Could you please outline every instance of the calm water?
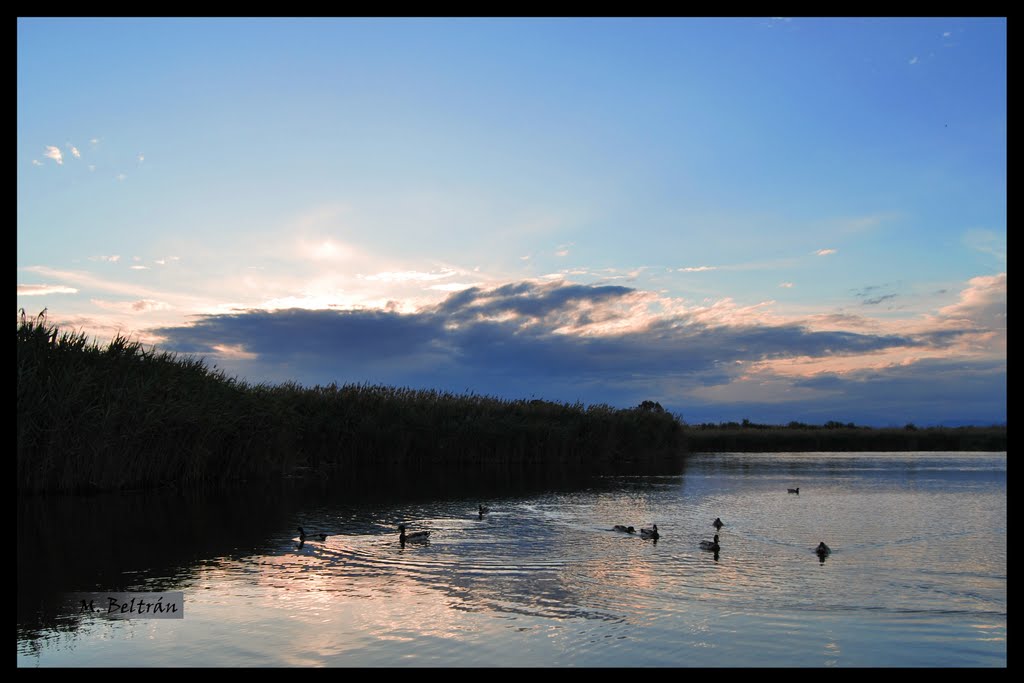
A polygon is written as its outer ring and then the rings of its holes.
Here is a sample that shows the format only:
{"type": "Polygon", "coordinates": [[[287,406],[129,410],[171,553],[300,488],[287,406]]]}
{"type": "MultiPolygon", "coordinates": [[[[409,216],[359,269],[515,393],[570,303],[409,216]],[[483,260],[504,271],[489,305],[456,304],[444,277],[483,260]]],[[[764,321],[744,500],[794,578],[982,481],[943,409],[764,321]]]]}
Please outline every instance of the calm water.
{"type": "Polygon", "coordinates": [[[457,477],[404,482],[378,490],[301,487],[192,501],[173,495],[30,499],[19,504],[18,666],[341,666],[1006,667],[1006,453],[801,454],[720,454],[691,456],[680,475],[543,480],[492,477],[472,487],[457,477]],[[65,612],[57,606],[64,591],[184,591],[185,619],[120,621],[65,612]],[[433,531],[428,544],[398,544],[397,523],[433,531]],[[662,534],[656,542],[610,530],[616,524],[648,526],[654,522],[662,534]],[[325,543],[297,543],[296,525],[333,534],[325,543]],[[718,556],[698,547],[712,536],[715,516],[723,519],[718,556]],[[834,554],[821,562],[812,550],[823,539],[834,554]],[[475,513],[479,501],[493,508],[483,518],[475,513]]]}

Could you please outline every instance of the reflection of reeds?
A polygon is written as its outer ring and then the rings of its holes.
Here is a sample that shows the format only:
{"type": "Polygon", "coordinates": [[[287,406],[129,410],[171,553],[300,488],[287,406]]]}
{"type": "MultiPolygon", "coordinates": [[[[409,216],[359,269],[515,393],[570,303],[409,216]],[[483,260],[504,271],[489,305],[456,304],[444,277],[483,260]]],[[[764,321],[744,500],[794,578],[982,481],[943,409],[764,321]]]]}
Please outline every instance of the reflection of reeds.
{"type": "Polygon", "coordinates": [[[19,491],[143,488],[168,484],[204,485],[306,469],[343,468],[358,465],[448,465],[520,463],[602,469],[664,456],[677,456],[683,449],[683,428],[679,419],[651,403],[625,410],[602,405],[562,404],[544,401],[511,401],[482,396],[368,385],[302,387],[294,383],[250,385],[207,367],[202,360],[157,352],[118,334],[105,348],[89,342],[83,333],[61,332],[41,315],[31,320],[22,313],[18,323],[17,474],[19,491]]]}

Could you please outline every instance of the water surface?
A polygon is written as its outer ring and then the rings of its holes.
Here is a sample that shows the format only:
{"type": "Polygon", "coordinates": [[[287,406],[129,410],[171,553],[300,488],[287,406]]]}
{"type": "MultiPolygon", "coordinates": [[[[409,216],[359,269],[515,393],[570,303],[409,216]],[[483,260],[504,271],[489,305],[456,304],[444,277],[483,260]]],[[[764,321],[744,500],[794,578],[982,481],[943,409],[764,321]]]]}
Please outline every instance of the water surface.
{"type": "Polygon", "coordinates": [[[681,473],[601,478],[443,475],[371,486],[303,485],[197,499],[175,494],[30,499],[19,502],[18,666],[382,666],[965,667],[1006,665],[1006,453],[694,454],[681,473]],[[65,591],[184,590],[185,619],[114,621],[67,612],[59,600],[65,591]],[[428,544],[399,544],[397,524],[432,531],[428,544]],[[657,542],[611,530],[614,524],[660,527],[657,542]],[[724,521],[718,554],[700,550],[699,541],[712,538],[715,517],[724,521]],[[331,534],[325,542],[297,542],[298,525],[331,534]],[[822,561],[812,550],[823,539],[834,551],[822,561]],[[475,512],[482,501],[493,509],[482,517],[475,512]]]}

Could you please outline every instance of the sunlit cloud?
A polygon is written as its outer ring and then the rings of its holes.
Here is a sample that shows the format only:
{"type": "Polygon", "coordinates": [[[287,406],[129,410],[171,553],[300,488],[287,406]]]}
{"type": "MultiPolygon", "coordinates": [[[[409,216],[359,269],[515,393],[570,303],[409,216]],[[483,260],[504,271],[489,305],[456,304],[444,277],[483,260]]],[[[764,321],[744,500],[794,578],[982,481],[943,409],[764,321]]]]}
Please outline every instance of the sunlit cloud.
{"type": "Polygon", "coordinates": [[[137,157],[137,160],[139,164],[143,163],[145,160],[145,158],[143,154],[139,154],[137,157]]]}
{"type": "Polygon", "coordinates": [[[59,148],[52,146],[47,146],[45,149],[44,156],[53,160],[59,165],[63,165],[63,156],[59,148]]]}
{"type": "Polygon", "coordinates": [[[69,144],[69,148],[72,155],[76,158],[81,158],[81,155],[78,149],[74,146],[69,144]]]}
{"type": "Polygon", "coordinates": [[[232,360],[250,360],[258,358],[258,354],[247,351],[242,344],[231,345],[225,344],[215,344],[211,347],[215,353],[213,355],[218,358],[232,360]]]}
{"type": "Polygon", "coordinates": [[[815,252],[816,255],[821,256],[831,255],[837,253],[836,249],[827,248],[825,249],[821,249],[815,252]]]}
{"type": "Polygon", "coordinates": [[[790,282],[783,282],[778,285],[781,288],[792,288],[794,287],[794,283],[790,282]]]}
{"type": "Polygon", "coordinates": [[[17,287],[17,294],[23,296],[34,296],[54,294],[73,294],[78,293],[78,289],[62,285],[34,284],[19,284],[17,287]]]}
{"type": "Polygon", "coordinates": [[[328,238],[316,241],[301,240],[299,244],[299,250],[301,255],[309,260],[327,262],[334,262],[353,261],[357,255],[354,247],[336,240],[328,238]]]}
{"type": "Polygon", "coordinates": [[[112,301],[94,298],[89,301],[94,305],[105,310],[114,311],[124,313],[142,313],[171,310],[172,306],[165,302],[151,299],[147,299],[128,301],[112,301]]]}
{"type": "Polygon", "coordinates": [[[680,273],[681,272],[700,272],[717,270],[719,268],[715,266],[698,266],[696,267],[686,267],[678,269],[680,273]]]}
{"type": "Polygon", "coordinates": [[[148,270],[149,268],[150,267],[144,265],[140,265],[136,264],[138,265],[131,265],[129,268],[133,270],[148,270]]]}

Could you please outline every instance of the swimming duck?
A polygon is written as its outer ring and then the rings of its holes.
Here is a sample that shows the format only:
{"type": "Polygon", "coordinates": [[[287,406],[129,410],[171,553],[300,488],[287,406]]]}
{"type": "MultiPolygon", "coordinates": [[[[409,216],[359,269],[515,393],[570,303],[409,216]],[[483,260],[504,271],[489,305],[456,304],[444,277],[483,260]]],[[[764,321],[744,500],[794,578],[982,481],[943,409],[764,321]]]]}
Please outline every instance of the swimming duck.
{"type": "Polygon", "coordinates": [[[408,534],[406,532],[406,526],[401,523],[398,527],[400,534],[399,539],[402,544],[406,542],[426,542],[431,532],[429,530],[412,532],[408,534]]]}
{"type": "Polygon", "coordinates": [[[490,508],[486,507],[481,504],[480,506],[479,504],[478,511],[479,515],[482,515],[487,513],[490,512],[490,508]]]}
{"type": "Polygon", "coordinates": [[[716,518],[712,524],[716,529],[716,530],[720,530],[722,526],[724,526],[723,522],[718,518],[716,516],[716,518]]]}
{"type": "Polygon", "coordinates": [[[709,541],[705,540],[700,542],[700,549],[717,552],[720,550],[719,541],[719,536],[716,534],[714,537],[713,541],[709,541]]]}
{"type": "Polygon", "coordinates": [[[655,523],[652,528],[641,528],[641,536],[644,538],[648,538],[657,539],[661,536],[659,536],[658,528],[655,523]]]}
{"type": "Polygon", "coordinates": [[[299,526],[298,529],[300,541],[304,542],[307,540],[326,541],[328,535],[324,533],[310,534],[307,535],[303,528],[304,527],[299,526]]]}
{"type": "Polygon", "coordinates": [[[788,488],[787,491],[789,493],[799,494],[799,487],[795,488],[788,488]]]}
{"type": "Polygon", "coordinates": [[[814,551],[821,557],[827,556],[831,553],[831,549],[822,540],[814,551]]]}
{"type": "Polygon", "coordinates": [[[634,527],[630,526],[619,525],[615,525],[614,528],[615,531],[618,531],[633,534],[631,533],[635,533],[634,527]]]}

